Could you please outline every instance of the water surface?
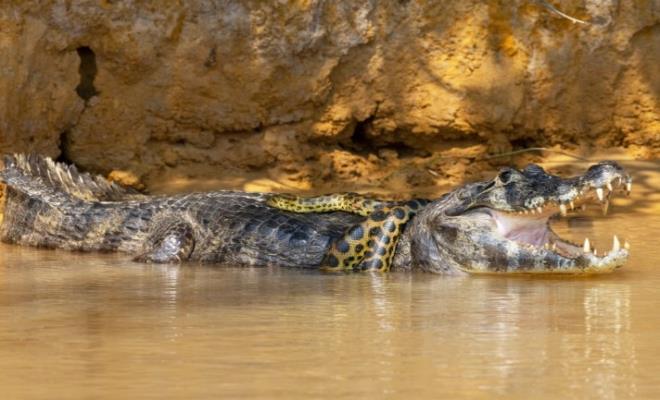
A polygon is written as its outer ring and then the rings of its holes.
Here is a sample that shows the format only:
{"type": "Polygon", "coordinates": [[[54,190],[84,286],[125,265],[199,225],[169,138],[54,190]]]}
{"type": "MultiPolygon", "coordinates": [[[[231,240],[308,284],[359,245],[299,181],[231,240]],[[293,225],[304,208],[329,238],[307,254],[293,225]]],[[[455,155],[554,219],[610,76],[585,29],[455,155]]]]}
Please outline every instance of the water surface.
{"type": "Polygon", "coordinates": [[[282,399],[313,398],[442,398],[658,398],[660,391],[660,249],[657,242],[660,231],[660,208],[652,205],[658,190],[648,182],[655,170],[637,175],[633,199],[614,201],[609,217],[572,218],[555,224],[557,230],[579,241],[586,235],[602,250],[610,249],[612,231],[633,244],[630,263],[611,275],[585,278],[519,277],[446,277],[421,273],[326,275],[298,270],[226,268],[194,265],[155,266],[133,263],[124,255],[79,254],[0,245],[0,396],[4,399],[33,398],[239,398],[252,397],[282,399]]]}

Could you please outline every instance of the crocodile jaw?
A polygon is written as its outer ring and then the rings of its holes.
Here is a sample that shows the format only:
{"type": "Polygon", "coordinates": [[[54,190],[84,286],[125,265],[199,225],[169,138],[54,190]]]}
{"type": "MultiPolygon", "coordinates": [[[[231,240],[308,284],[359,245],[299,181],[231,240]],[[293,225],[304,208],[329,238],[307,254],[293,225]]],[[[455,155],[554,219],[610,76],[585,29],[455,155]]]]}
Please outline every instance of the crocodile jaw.
{"type": "MultiPolygon", "coordinates": [[[[601,186],[586,187],[576,191],[559,202],[550,202],[522,211],[504,211],[481,207],[472,210],[468,213],[480,213],[490,216],[493,228],[491,232],[495,240],[501,242],[502,247],[514,252],[523,248],[543,259],[552,254],[558,259],[561,266],[552,272],[577,273],[601,273],[610,272],[624,265],[629,255],[629,242],[620,243],[618,237],[614,235],[611,250],[599,256],[586,237],[583,245],[576,244],[562,238],[551,229],[549,221],[551,217],[566,216],[569,212],[578,212],[585,209],[588,202],[600,202],[604,216],[608,213],[610,195],[618,188],[629,194],[632,187],[630,180],[624,182],[614,177],[612,181],[607,181],[601,186]]],[[[531,273],[547,271],[530,269],[519,272],[531,273]]]]}
{"type": "Polygon", "coordinates": [[[585,238],[585,244],[581,245],[576,244],[562,238],[552,230],[549,221],[553,214],[549,212],[545,212],[528,216],[520,216],[494,210],[488,210],[495,228],[492,232],[509,247],[515,246],[528,247],[531,251],[543,254],[544,252],[551,253],[565,260],[566,265],[573,267],[564,269],[566,273],[600,273],[609,272],[624,265],[629,255],[629,244],[625,241],[622,246],[618,238],[614,234],[611,250],[597,255],[592,249],[588,238],[585,238]]]}

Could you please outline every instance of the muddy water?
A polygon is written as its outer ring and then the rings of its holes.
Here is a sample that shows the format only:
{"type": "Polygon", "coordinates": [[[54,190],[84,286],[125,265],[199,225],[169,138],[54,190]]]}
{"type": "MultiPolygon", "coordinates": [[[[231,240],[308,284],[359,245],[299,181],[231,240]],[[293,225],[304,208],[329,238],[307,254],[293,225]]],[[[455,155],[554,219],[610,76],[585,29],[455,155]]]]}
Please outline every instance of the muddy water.
{"type": "Polygon", "coordinates": [[[148,266],[129,262],[125,256],[103,256],[0,246],[0,399],[34,398],[237,398],[252,397],[281,399],[312,398],[439,398],[656,398],[660,397],[660,245],[660,211],[648,199],[658,191],[650,184],[630,200],[615,201],[607,219],[595,215],[556,222],[556,230],[579,241],[587,234],[600,250],[608,249],[613,231],[632,243],[632,256],[627,266],[610,275],[587,278],[511,277],[445,277],[426,274],[407,274],[334,276],[283,269],[249,269],[196,266],[148,266]]]}

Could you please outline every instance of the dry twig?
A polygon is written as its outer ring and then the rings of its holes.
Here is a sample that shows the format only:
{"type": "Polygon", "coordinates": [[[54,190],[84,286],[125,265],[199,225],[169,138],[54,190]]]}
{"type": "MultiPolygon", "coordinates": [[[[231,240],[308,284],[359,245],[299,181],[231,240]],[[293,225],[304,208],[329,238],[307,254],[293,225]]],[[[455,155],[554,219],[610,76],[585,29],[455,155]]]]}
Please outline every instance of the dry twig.
{"type": "Polygon", "coordinates": [[[588,22],[572,17],[562,12],[551,4],[545,0],[538,0],[539,3],[545,7],[545,8],[558,15],[569,20],[574,23],[586,24],[590,24],[588,22]]]}
{"type": "Polygon", "coordinates": [[[590,160],[570,153],[559,150],[550,149],[542,147],[534,147],[512,151],[498,154],[490,155],[483,157],[483,159],[490,159],[509,156],[523,153],[528,152],[532,152],[536,151],[541,152],[547,152],[559,154],[564,155],[583,161],[590,161],[590,160]]]}

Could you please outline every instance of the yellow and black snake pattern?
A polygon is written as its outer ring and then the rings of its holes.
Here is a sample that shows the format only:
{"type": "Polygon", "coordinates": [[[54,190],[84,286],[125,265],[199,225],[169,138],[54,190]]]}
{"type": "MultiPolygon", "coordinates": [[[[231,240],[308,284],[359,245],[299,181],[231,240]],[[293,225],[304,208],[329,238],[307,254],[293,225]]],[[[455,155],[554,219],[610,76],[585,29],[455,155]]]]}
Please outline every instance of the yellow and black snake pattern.
{"type": "Polygon", "coordinates": [[[334,242],[322,261],[321,268],[327,271],[358,271],[369,270],[388,271],[392,262],[396,245],[406,223],[430,201],[422,199],[416,199],[404,202],[383,201],[366,197],[355,193],[340,193],[307,198],[288,194],[281,194],[273,195],[267,200],[267,204],[273,207],[298,213],[311,212],[319,212],[342,211],[358,214],[367,217],[362,223],[352,226],[347,230],[342,238],[334,242]]]}
{"type": "Polygon", "coordinates": [[[352,213],[367,217],[373,212],[384,207],[399,204],[395,202],[383,201],[369,198],[356,193],[348,192],[344,193],[323,195],[314,197],[304,197],[288,194],[281,194],[273,195],[267,200],[267,204],[273,207],[298,213],[343,211],[352,213]]]}

